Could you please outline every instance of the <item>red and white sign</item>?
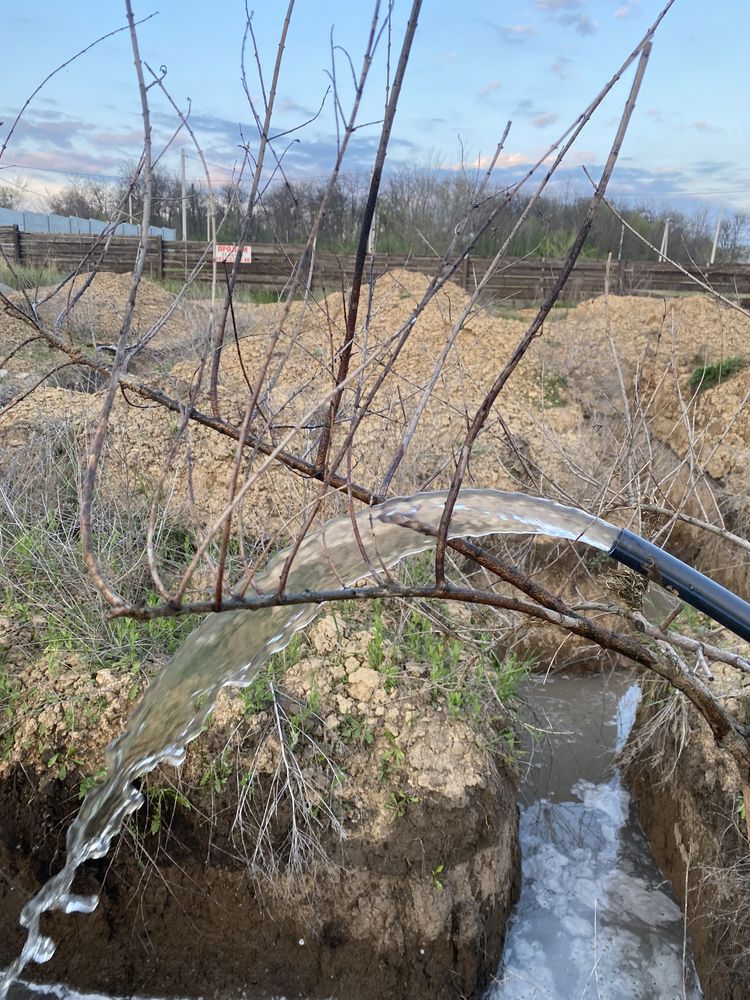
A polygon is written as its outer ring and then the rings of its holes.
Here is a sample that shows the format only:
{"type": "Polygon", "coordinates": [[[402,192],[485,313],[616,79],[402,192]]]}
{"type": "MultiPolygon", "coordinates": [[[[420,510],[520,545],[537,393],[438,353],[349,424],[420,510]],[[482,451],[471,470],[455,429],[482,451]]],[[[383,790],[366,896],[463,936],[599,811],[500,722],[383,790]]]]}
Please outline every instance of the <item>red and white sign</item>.
{"type": "MultiPolygon", "coordinates": [[[[214,260],[221,263],[232,263],[236,262],[239,246],[230,244],[215,244],[214,251],[214,260]]],[[[242,249],[241,263],[248,264],[252,262],[251,246],[244,246],[242,249]]]]}

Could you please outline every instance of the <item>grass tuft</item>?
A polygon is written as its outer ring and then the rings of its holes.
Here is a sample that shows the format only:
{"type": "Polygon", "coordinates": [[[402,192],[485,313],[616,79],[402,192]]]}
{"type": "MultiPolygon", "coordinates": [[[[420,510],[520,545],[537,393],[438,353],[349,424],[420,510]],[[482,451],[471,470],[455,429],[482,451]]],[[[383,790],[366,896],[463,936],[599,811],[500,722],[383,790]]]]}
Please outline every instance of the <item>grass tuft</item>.
{"type": "Polygon", "coordinates": [[[690,375],[689,384],[691,389],[695,391],[702,391],[714,387],[744,369],[748,363],[746,358],[739,356],[732,356],[713,363],[706,363],[696,367],[690,375]]]}

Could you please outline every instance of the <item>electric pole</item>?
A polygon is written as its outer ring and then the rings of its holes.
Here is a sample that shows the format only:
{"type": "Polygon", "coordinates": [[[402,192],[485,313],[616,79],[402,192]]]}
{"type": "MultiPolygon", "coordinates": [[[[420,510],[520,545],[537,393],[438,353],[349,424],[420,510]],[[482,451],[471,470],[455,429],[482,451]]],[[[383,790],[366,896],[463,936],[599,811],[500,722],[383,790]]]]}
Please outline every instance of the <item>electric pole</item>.
{"type": "Polygon", "coordinates": [[[183,147],[181,151],[181,184],[182,206],[182,241],[187,242],[187,203],[186,180],[186,153],[183,147]]]}

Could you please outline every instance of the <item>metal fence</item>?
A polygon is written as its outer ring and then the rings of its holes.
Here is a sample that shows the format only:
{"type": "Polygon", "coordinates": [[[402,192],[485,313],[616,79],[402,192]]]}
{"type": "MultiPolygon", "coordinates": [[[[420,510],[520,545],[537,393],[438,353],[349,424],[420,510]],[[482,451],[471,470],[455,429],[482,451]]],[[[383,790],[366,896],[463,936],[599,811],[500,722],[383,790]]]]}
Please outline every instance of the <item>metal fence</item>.
{"type": "MultiPolygon", "coordinates": [[[[100,220],[75,217],[67,217],[59,215],[0,208],[0,226],[18,226],[20,231],[32,233],[53,233],[95,235],[114,230],[117,235],[126,236],[140,236],[140,226],[123,222],[114,225],[100,220]]],[[[164,227],[151,226],[148,234],[152,236],[160,236],[165,240],[175,240],[177,230],[164,227]]]]}

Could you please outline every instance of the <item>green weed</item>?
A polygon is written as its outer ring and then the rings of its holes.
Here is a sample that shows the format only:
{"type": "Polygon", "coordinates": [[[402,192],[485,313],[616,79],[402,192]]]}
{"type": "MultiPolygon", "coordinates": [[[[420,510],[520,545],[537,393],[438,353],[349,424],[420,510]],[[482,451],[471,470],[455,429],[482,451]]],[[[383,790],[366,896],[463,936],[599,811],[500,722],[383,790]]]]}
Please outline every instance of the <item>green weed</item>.
{"type": "Polygon", "coordinates": [[[555,374],[542,376],[542,400],[544,408],[551,408],[563,406],[567,404],[568,398],[565,391],[568,387],[568,380],[566,376],[555,374]]]}
{"type": "Polygon", "coordinates": [[[12,270],[8,265],[0,263],[0,282],[4,283],[17,290],[32,290],[36,288],[57,285],[65,276],[60,271],[48,267],[13,264],[12,270]]]}
{"type": "Polygon", "coordinates": [[[346,743],[353,743],[370,746],[374,741],[374,735],[372,729],[364,725],[360,720],[348,713],[343,716],[339,729],[339,734],[342,741],[346,743]]]}
{"type": "Polygon", "coordinates": [[[206,768],[199,781],[199,786],[208,788],[216,794],[220,794],[225,788],[233,772],[234,768],[230,753],[226,749],[214,758],[206,768]]]}
{"type": "Polygon", "coordinates": [[[369,641],[367,649],[368,662],[371,668],[375,670],[380,670],[384,664],[385,656],[383,647],[384,633],[382,609],[382,603],[380,599],[376,599],[373,603],[373,612],[374,616],[373,621],[373,638],[369,641]]]}
{"type": "Polygon", "coordinates": [[[188,799],[175,788],[168,786],[161,786],[157,787],[149,787],[145,793],[149,804],[149,831],[152,836],[161,832],[165,805],[169,803],[180,806],[189,811],[193,808],[188,799]]]}
{"type": "Polygon", "coordinates": [[[747,359],[739,356],[732,356],[711,364],[705,363],[695,368],[690,376],[689,383],[691,389],[695,391],[702,391],[713,387],[747,367],[747,359]]]}
{"type": "Polygon", "coordinates": [[[508,704],[518,697],[519,690],[522,684],[526,679],[535,662],[533,658],[520,658],[514,653],[510,653],[501,660],[497,658],[491,658],[485,669],[485,675],[491,686],[499,702],[504,705],[508,704]]]}
{"type": "Polygon", "coordinates": [[[395,817],[402,817],[406,815],[409,804],[415,804],[420,802],[420,796],[409,793],[403,789],[399,788],[389,793],[386,800],[386,808],[393,812],[395,817]]]}
{"type": "Polygon", "coordinates": [[[393,779],[405,762],[405,752],[398,746],[395,735],[389,730],[384,730],[383,734],[390,745],[388,749],[382,752],[379,759],[378,780],[382,783],[387,783],[393,779]]]}
{"type": "Polygon", "coordinates": [[[83,800],[90,789],[103,780],[107,773],[105,767],[101,767],[92,775],[87,775],[80,781],[79,785],[78,796],[79,800],[83,800]]]}
{"type": "Polygon", "coordinates": [[[301,659],[302,645],[302,638],[300,633],[295,633],[286,648],[279,653],[272,655],[249,684],[240,690],[240,696],[245,714],[254,714],[264,711],[273,703],[273,692],[272,687],[277,683],[287,670],[294,666],[301,659]]]}
{"type": "Polygon", "coordinates": [[[431,871],[431,876],[433,880],[433,884],[436,891],[440,892],[443,890],[444,886],[443,882],[440,877],[444,871],[444,864],[441,863],[435,866],[431,871]]]}

